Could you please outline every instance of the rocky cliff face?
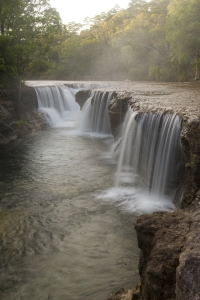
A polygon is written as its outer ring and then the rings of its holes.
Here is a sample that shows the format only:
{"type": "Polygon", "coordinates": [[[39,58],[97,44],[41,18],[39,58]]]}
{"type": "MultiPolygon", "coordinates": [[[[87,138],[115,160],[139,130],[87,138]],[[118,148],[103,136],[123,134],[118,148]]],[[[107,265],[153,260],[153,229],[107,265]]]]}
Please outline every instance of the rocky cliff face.
{"type": "Polygon", "coordinates": [[[22,90],[21,98],[20,102],[18,99],[19,97],[19,93],[17,89],[9,90],[0,90],[0,145],[4,145],[13,140],[24,137],[31,133],[42,129],[46,127],[46,123],[43,115],[38,111],[37,106],[37,99],[35,91],[33,88],[24,86],[22,90]]]}
{"type": "Polygon", "coordinates": [[[194,199],[196,193],[200,188],[200,118],[195,118],[188,121],[184,121],[182,125],[182,129],[181,140],[186,158],[186,167],[188,175],[185,182],[184,183],[184,193],[183,198],[182,207],[186,207],[190,204],[191,204],[194,199]]]}
{"type": "Polygon", "coordinates": [[[141,279],[141,290],[140,299],[145,300],[176,299],[180,300],[199,299],[200,293],[199,279],[200,261],[200,238],[198,233],[200,225],[200,192],[198,192],[196,198],[188,208],[178,210],[172,213],[166,213],[158,212],[151,215],[143,215],[138,218],[135,228],[137,232],[139,249],[141,249],[141,255],[139,264],[139,268],[141,279]]]}

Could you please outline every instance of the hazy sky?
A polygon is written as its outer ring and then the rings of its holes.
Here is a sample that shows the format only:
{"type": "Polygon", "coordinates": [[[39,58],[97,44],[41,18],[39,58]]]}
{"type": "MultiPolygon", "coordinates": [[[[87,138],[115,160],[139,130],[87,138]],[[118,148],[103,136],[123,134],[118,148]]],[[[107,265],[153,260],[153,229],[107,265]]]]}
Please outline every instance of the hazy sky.
{"type": "Polygon", "coordinates": [[[74,21],[78,23],[83,23],[83,20],[87,17],[92,17],[102,12],[106,12],[113,8],[117,3],[121,8],[127,8],[130,1],[131,0],[76,0],[50,0],[51,6],[57,9],[58,13],[59,12],[62,19],[63,23],[67,24],[66,23],[74,21]]]}

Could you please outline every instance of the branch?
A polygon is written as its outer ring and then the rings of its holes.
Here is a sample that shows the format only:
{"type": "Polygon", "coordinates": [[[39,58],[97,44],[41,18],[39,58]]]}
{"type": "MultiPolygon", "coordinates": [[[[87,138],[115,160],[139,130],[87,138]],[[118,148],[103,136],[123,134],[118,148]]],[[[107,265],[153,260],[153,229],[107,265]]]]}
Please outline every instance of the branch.
{"type": "Polygon", "coordinates": [[[0,135],[2,138],[6,140],[6,139],[0,132],[0,135]]]}

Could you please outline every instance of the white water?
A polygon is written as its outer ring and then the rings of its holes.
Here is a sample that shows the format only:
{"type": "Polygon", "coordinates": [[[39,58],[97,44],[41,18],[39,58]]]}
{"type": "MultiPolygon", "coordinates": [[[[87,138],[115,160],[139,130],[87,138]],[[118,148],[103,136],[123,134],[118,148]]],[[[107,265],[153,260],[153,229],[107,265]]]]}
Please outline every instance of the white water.
{"type": "Polygon", "coordinates": [[[137,115],[134,111],[130,117],[124,133],[123,137],[118,166],[117,179],[117,187],[123,182],[123,172],[127,173],[125,177],[129,177],[129,173],[138,174],[142,177],[145,184],[149,187],[151,194],[161,196],[168,195],[173,196],[177,185],[177,177],[179,165],[182,159],[182,150],[180,142],[180,137],[181,125],[179,117],[175,114],[151,113],[145,113],[141,115],[137,115]]]}
{"type": "Polygon", "coordinates": [[[74,90],[63,85],[61,86],[39,87],[35,88],[37,96],[38,102],[38,109],[44,112],[45,115],[50,127],[61,127],[63,126],[72,127],[75,125],[75,121],[77,114],[80,109],[78,104],[75,101],[75,92],[74,90]]]}
{"type": "Polygon", "coordinates": [[[83,107],[81,113],[78,105],[75,101],[75,95],[79,90],[83,88],[82,85],[78,85],[72,88],[63,85],[61,86],[37,87],[35,88],[38,100],[38,109],[44,112],[45,116],[50,127],[61,127],[65,126],[70,127],[75,127],[75,120],[78,125],[78,131],[82,132],[104,134],[110,134],[111,132],[109,119],[108,114],[108,105],[112,97],[112,92],[92,92],[90,98],[86,102],[83,107]]]}
{"type": "Polygon", "coordinates": [[[97,91],[99,92],[94,92],[88,100],[87,100],[82,109],[82,117],[81,119],[78,127],[80,131],[87,132],[92,132],[110,134],[111,132],[110,124],[109,120],[108,111],[108,105],[110,101],[112,98],[112,92],[103,92],[97,91]]]}
{"type": "MultiPolygon", "coordinates": [[[[175,209],[173,200],[178,184],[177,180],[178,174],[179,164],[182,160],[182,149],[180,143],[180,134],[181,126],[179,118],[177,115],[158,113],[146,113],[138,115],[129,108],[123,125],[121,131],[121,137],[113,147],[115,152],[118,163],[115,179],[115,184],[109,189],[96,195],[98,199],[111,201],[123,209],[137,214],[144,213],[150,213],[154,211],[161,210],[170,211],[175,209]]],[[[78,128],[74,133],[80,132],[100,136],[110,135],[111,132],[108,114],[108,105],[112,97],[112,92],[91,92],[91,96],[86,102],[80,112],[78,105],[75,101],[75,93],[79,90],[70,88],[63,86],[45,87],[36,89],[38,97],[39,109],[43,110],[46,114],[50,127],[55,127],[66,126],[66,121],[68,128],[71,120],[73,128],[75,124],[75,120],[79,119],[78,128]]],[[[106,159],[113,163],[110,153],[106,159]]]]}
{"type": "Polygon", "coordinates": [[[173,201],[178,184],[178,177],[179,167],[183,159],[182,148],[180,142],[180,137],[181,125],[179,117],[175,114],[151,113],[138,114],[129,110],[124,123],[124,132],[120,147],[120,151],[116,176],[116,186],[106,191],[100,197],[114,202],[126,210],[134,211],[139,214],[142,212],[148,213],[159,210],[164,210],[169,211],[175,209],[173,201]]]}

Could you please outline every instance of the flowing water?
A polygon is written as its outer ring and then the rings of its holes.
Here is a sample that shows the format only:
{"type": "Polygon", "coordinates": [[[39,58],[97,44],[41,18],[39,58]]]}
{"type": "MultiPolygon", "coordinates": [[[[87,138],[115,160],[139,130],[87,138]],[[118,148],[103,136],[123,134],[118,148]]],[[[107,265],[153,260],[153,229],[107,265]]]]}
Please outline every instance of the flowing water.
{"type": "Polygon", "coordinates": [[[107,299],[111,293],[122,287],[132,288],[138,283],[138,252],[136,234],[134,229],[135,215],[126,212],[108,202],[99,200],[97,196],[104,190],[113,185],[113,176],[116,165],[107,154],[110,146],[113,141],[110,136],[88,136],[72,129],[72,120],[76,105],[69,108],[69,103],[73,94],[69,89],[59,87],[53,88],[49,87],[44,89],[36,89],[40,99],[45,99],[45,103],[39,106],[46,114],[50,127],[55,127],[22,140],[11,144],[1,151],[0,170],[0,269],[0,299],[19,300],[43,300],[47,299],[60,300],[76,300],[80,299],[97,300],[107,299]],[[52,99],[56,92],[58,101],[56,105],[52,99]],[[65,95],[66,91],[69,95],[67,102],[65,95]],[[56,109],[57,116],[52,113],[56,109]],[[71,117],[66,119],[66,114],[71,117]]]}
{"type": "Polygon", "coordinates": [[[133,112],[130,108],[127,112],[121,133],[121,138],[115,144],[113,149],[117,150],[120,143],[120,150],[118,154],[118,163],[115,182],[115,186],[103,191],[97,198],[107,200],[120,207],[124,210],[133,212],[134,214],[149,213],[156,211],[171,211],[176,209],[175,205],[180,206],[182,196],[179,192],[178,187],[181,176],[182,165],[184,161],[184,157],[182,147],[180,142],[181,124],[181,120],[176,114],[152,113],[146,113],[140,114],[133,112]],[[176,199],[176,203],[174,203],[173,199],[176,199]]]}
{"type": "MultiPolygon", "coordinates": [[[[139,254],[134,226],[137,216],[142,213],[163,210],[169,211],[175,209],[169,194],[165,195],[165,187],[161,192],[153,180],[161,175],[152,176],[160,172],[155,159],[166,160],[166,165],[173,164],[170,151],[175,149],[166,150],[163,140],[155,132],[165,132],[165,139],[168,145],[178,140],[180,123],[176,116],[150,116],[144,115],[138,118],[136,113],[128,112],[125,123],[118,168],[110,150],[113,143],[107,113],[107,106],[112,97],[112,93],[93,93],[81,112],[74,100],[75,91],[71,86],[37,87],[39,109],[43,111],[49,123],[49,129],[12,144],[1,150],[0,187],[0,299],[17,300],[76,300],[80,299],[97,300],[107,299],[111,293],[122,287],[132,288],[139,282],[138,269],[138,258],[139,254]],[[143,166],[150,170],[144,177],[143,166]],[[165,157],[159,157],[159,153],[165,153],[165,157]],[[171,137],[170,131],[175,132],[175,136],[171,137]],[[152,135],[148,133],[152,127],[152,135]],[[170,157],[167,161],[166,154],[170,157]]],[[[162,166],[161,173],[165,173],[166,166],[162,166]]],[[[166,178],[170,177],[168,171],[166,171],[166,178]]]]}
{"type": "Polygon", "coordinates": [[[110,101],[112,98],[113,93],[111,92],[102,92],[99,91],[92,93],[90,98],[87,100],[82,109],[82,116],[81,120],[79,124],[79,130],[86,132],[106,133],[107,134],[111,133],[111,129],[110,124],[108,112],[108,105],[110,101]]]}
{"type": "Polygon", "coordinates": [[[113,184],[112,175],[116,166],[106,160],[101,156],[107,149],[110,139],[94,138],[73,135],[67,128],[58,128],[42,132],[6,148],[1,154],[1,170],[0,185],[1,193],[0,226],[0,264],[1,268],[0,279],[0,299],[29,299],[40,300],[49,299],[59,300],[84,299],[107,299],[110,293],[122,287],[134,287],[138,280],[138,252],[135,232],[133,227],[135,220],[134,215],[126,213],[108,202],[100,201],[96,198],[96,194],[113,184]]]}
{"type": "Polygon", "coordinates": [[[44,113],[46,117],[50,127],[55,127],[66,126],[66,121],[68,128],[71,120],[72,128],[74,124],[74,120],[76,117],[77,113],[79,110],[79,105],[75,101],[74,95],[77,90],[69,88],[64,85],[60,86],[54,86],[40,87],[36,88],[36,92],[38,101],[38,109],[44,113]]]}
{"type": "Polygon", "coordinates": [[[135,177],[138,173],[153,195],[157,195],[161,197],[168,195],[173,199],[178,183],[178,179],[179,167],[183,160],[183,153],[180,141],[181,124],[179,118],[176,114],[152,113],[144,113],[139,115],[135,112],[131,113],[128,110],[128,125],[125,124],[125,130],[122,141],[118,166],[117,181],[117,186],[124,181],[124,177],[128,179],[133,173],[135,177]]]}

